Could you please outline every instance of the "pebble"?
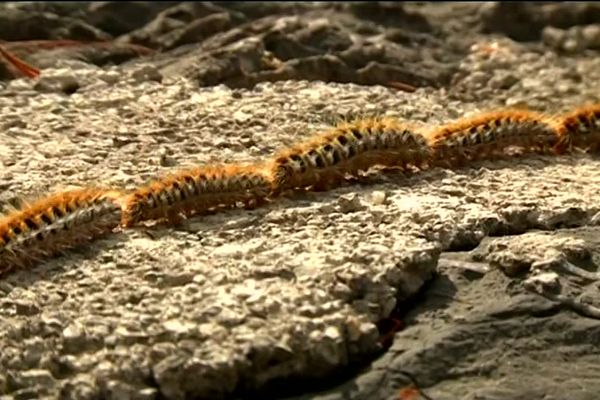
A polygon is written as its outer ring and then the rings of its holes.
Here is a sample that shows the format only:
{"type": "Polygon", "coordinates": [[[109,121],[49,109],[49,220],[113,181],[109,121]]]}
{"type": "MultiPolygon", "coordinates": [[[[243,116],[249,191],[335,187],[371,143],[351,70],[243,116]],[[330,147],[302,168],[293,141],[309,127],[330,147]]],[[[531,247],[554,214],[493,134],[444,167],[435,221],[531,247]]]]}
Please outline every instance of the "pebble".
{"type": "Polygon", "coordinates": [[[567,35],[566,31],[562,29],[550,26],[548,26],[543,29],[542,34],[542,39],[545,44],[555,49],[563,48],[562,47],[567,35]]]}
{"type": "Polygon", "coordinates": [[[109,380],[106,384],[106,391],[108,399],[119,399],[152,400],[157,398],[158,394],[157,389],[153,388],[146,388],[140,389],[132,385],[127,384],[127,383],[115,380],[109,380]]]}
{"type": "Polygon", "coordinates": [[[144,343],[148,341],[148,336],[146,333],[137,331],[129,331],[126,327],[120,326],[115,329],[114,333],[119,343],[125,345],[131,345],[137,343],[144,343]]]}
{"type": "Polygon", "coordinates": [[[17,315],[26,316],[31,316],[39,313],[41,311],[40,310],[37,306],[37,305],[32,302],[31,302],[23,300],[21,301],[17,301],[13,302],[15,309],[17,315]]]}
{"type": "Polygon", "coordinates": [[[34,86],[34,89],[40,92],[47,93],[58,93],[71,94],[76,92],[80,88],[80,84],[78,80],[72,75],[67,74],[63,75],[48,76],[42,75],[39,79],[34,86]]]}
{"type": "MultiPolygon", "coordinates": [[[[337,343],[324,336],[323,332],[319,331],[315,331],[311,333],[311,338],[316,342],[314,346],[311,350],[313,357],[324,361],[331,366],[339,365],[344,357],[345,355],[345,349],[337,343]]],[[[320,365],[321,368],[326,367],[325,365],[320,365]]]]}
{"type": "Polygon", "coordinates": [[[591,49],[600,49],[600,24],[594,24],[588,25],[583,27],[581,31],[582,38],[584,43],[585,47],[591,49]]]}
{"type": "Polygon", "coordinates": [[[481,87],[486,85],[490,78],[490,74],[482,71],[474,71],[469,77],[470,82],[476,87],[481,87]]]}
{"type": "Polygon", "coordinates": [[[78,353],[84,350],[87,338],[83,327],[77,324],[71,324],[65,328],[62,333],[64,350],[68,353],[78,353]]]}
{"type": "Polygon", "coordinates": [[[41,338],[34,337],[25,341],[26,348],[22,355],[22,360],[25,366],[27,366],[31,368],[37,365],[40,361],[45,351],[45,344],[41,338]]]}
{"type": "Polygon", "coordinates": [[[100,74],[99,73],[98,78],[107,83],[112,84],[116,84],[122,80],[122,75],[120,72],[116,71],[106,71],[100,74]]]}
{"type": "Polygon", "coordinates": [[[49,371],[45,370],[37,369],[33,369],[27,371],[21,372],[18,379],[21,385],[27,387],[33,387],[37,386],[46,387],[50,387],[54,386],[55,382],[54,378],[49,371]]]}
{"type": "Polygon", "coordinates": [[[163,327],[168,331],[176,335],[183,335],[189,333],[193,329],[194,329],[196,325],[192,323],[183,321],[178,319],[172,319],[163,323],[163,327]]]}
{"type": "Polygon", "coordinates": [[[575,53],[583,49],[583,43],[580,41],[574,38],[567,38],[563,44],[562,47],[563,50],[570,53],[575,53]]]}
{"type": "Polygon", "coordinates": [[[500,89],[505,90],[510,88],[520,80],[513,74],[509,72],[502,71],[495,75],[489,82],[489,86],[494,89],[500,89]]]}
{"type": "Polygon", "coordinates": [[[194,278],[195,274],[191,272],[182,272],[178,273],[167,273],[163,278],[164,284],[171,287],[182,286],[192,282],[194,278]]]}
{"type": "Polygon", "coordinates": [[[92,387],[90,382],[85,381],[85,378],[79,378],[72,381],[67,381],[62,384],[61,391],[62,398],[71,400],[92,400],[96,399],[100,397],[99,393],[100,389],[92,387]]]}
{"type": "Polygon", "coordinates": [[[371,196],[371,203],[374,205],[381,205],[385,203],[387,195],[384,191],[374,191],[371,196]]]}
{"type": "Polygon", "coordinates": [[[566,30],[561,29],[549,26],[544,28],[542,34],[542,38],[545,44],[554,49],[574,53],[578,52],[584,49],[596,49],[600,48],[600,24],[590,24],[592,25],[579,26],[575,26],[566,30]]]}
{"type": "Polygon", "coordinates": [[[359,211],[365,208],[361,203],[359,196],[355,193],[352,194],[340,196],[337,201],[338,210],[343,213],[349,213],[359,211]]]}
{"type": "Polygon", "coordinates": [[[163,80],[163,76],[156,67],[149,65],[144,65],[139,67],[129,73],[129,75],[133,80],[135,82],[142,83],[150,81],[160,82],[163,80]]]}
{"type": "Polygon", "coordinates": [[[342,337],[338,327],[330,326],[329,328],[328,326],[324,332],[324,336],[335,341],[340,341],[342,337]]]}
{"type": "Polygon", "coordinates": [[[528,286],[538,287],[541,292],[545,289],[555,290],[559,288],[560,282],[558,274],[554,272],[546,272],[542,273],[539,273],[526,279],[524,284],[528,286]]]}
{"type": "Polygon", "coordinates": [[[6,400],[36,400],[40,398],[40,396],[46,391],[42,388],[36,387],[32,387],[28,388],[24,388],[11,392],[11,396],[6,400]]]}
{"type": "Polygon", "coordinates": [[[233,114],[233,118],[238,122],[242,123],[248,121],[251,117],[252,119],[252,114],[250,114],[240,110],[238,110],[233,114]]]}

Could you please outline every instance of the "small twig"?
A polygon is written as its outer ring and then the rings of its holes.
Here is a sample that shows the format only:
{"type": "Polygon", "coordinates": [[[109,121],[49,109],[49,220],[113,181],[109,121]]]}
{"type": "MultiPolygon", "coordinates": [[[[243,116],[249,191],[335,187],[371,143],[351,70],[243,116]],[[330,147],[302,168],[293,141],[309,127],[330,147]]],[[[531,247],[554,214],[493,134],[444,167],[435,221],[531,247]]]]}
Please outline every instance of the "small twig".
{"type": "Polygon", "coordinates": [[[6,48],[12,51],[17,50],[29,50],[33,48],[42,49],[51,49],[57,47],[71,46],[75,46],[80,44],[80,42],[65,39],[63,40],[40,40],[18,41],[1,41],[0,44],[6,48]]]}
{"type": "Polygon", "coordinates": [[[454,268],[458,268],[475,272],[480,274],[484,274],[490,271],[489,263],[453,259],[451,258],[447,258],[442,256],[439,261],[442,265],[442,267],[454,268]]]}
{"type": "Polygon", "coordinates": [[[532,278],[525,282],[525,288],[532,292],[542,296],[549,300],[559,303],[561,306],[565,306],[582,316],[594,319],[600,319],[600,309],[591,305],[583,303],[582,301],[557,293],[558,294],[551,293],[552,290],[556,290],[559,286],[557,274],[553,272],[544,274],[544,278],[542,280],[542,276],[532,278]]]}
{"type": "Polygon", "coordinates": [[[82,42],[73,40],[62,39],[64,40],[40,40],[22,41],[8,42],[4,41],[0,42],[6,49],[32,52],[32,49],[46,49],[46,50],[64,47],[102,47],[106,48],[115,47],[122,47],[131,49],[141,55],[146,55],[156,53],[153,49],[140,45],[128,43],[117,43],[109,41],[82,42]]]}
{"type": "Polygon", "coordinates": [[[385,83],[387,84],[386,85],[395,89],[396,89],[411,93],[416,91],[417,87],[411,85],[406,83],[395,81],[389,81],[385,83]]]}
{"type": "Polygon", "coordinates": [[[600,309],[591,305],[583,303],[580,301],[560,294],[556,295],[551,294],[546,292],[537,293],[541,295],[550,300],[555,301],[563,305],[568,307],[580,315],[586,317],[600,320],[600,309]]]}
{"type": "Polygon", "coordinates": [[[600,280],[600,273],[596,272],[590,272],[584,269],[573,264],[569,261],[562,255],[557,255],[547,259],[535,262],[532,265],[532,269],[540,270],[557,269],[557,268],[567,272],[571,274],[591,281],[596,281],[600,280]]]}
{"type": "Polygon", "coordinates": [[[594,281],[600,280],[600,273],[587,271],[573,264],[567,260],[561,260],[561,262],[558,262],[557,265],[564,270],[572,274],[589,280],[594,281]]]}
{"type": "Polygon", "coordinates": [[[2,46],[0,46],[0,55],[1,55],[20,72],[24,75],[30,78],[37,78],[40,74],[40,70],[26,63],[13,55],[7,50],[2,46]]]}

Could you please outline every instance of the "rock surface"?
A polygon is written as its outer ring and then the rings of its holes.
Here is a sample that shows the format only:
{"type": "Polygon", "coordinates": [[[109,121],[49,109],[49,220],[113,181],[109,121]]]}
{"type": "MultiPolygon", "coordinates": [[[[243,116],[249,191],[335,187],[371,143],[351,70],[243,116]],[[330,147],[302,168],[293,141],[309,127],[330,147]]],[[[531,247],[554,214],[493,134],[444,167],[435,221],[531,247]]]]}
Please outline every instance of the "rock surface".
{"type": "MultiPolygon", "coordinates": [[[[253,398],[302,399],[406,399],[414,383],[432,399],[564,399],[595,399],[600,391],[598,286],[600,206],[600,161],[593,155],[576,154],[562,157],[536,157],[474,164],[459,170],[436,169],[408,176],[374,171],[359,181],[327,192],[300,193],[253,210],[238,210],[191,219],[179,228],[150,226],[116,232],[110,237],[0,280],[0,393],[8,398],[115,399],[253,398]]],[[[320,5],[296,5],[299,15],[290,17],[287,3],[262,8],[220,3],[128,3],[140,19],[110,22],[115,3],[52,5],[54,14],[83,21],[93,30],[128,43],[163,46],[159,54],[109,66],[61,56],[43,68],[39,79],[7,79],[0,91],[0,202],[7,207],[20,199],[74,186],[104,183],[129,189],[179,167],[223,161],[242,162],[261,159],[348,116],[385,114],[432,126],[481,111],[504,106],[521,106],[554,114],[598,98],[600,59],[596,53],[574,51],[569,59],[540,43],[528,44],[485,32],[482,25],[498,5],[447,4],[442,8],[358,4],[323,11],[328,19],[338,11],[340,28],[316,18],[320,5]],[[356,38],[349,30],[351,15],[384,36],[420,38],[423,49],[410,54],[418,60],[413,73],[429,73],[414,92],[366,84],[353,74],[349,83],[297,81],[264,82],[260,63],[226,77],[227,52],[237,48],[251,59],[268,51],[290,52],[293,66],[315,57],[296,46],[304,40],[331,45],[316,52],[336,69],[356,38]],[[428,54],[452,52],[438,35],[449,34],[464,38],[451,70],[424,71],[428,54]],[[393,12],[413,22],[403,34],[394,23],[393,12]],[[465,28],[448,22],[476,18],[482,22],[465,28]],[[195,34],[202,36],[201,43],[185,43],[195,34]],[[86,12],[96,6],[95,21],[86,12]],[[199,65],[212,66],[204,75],[199,65]]],[[[540,37],[545,26],[571,30],[572,26],[540,21],[540,37]]],[[[19,9],[44,6],[25,3],[10,6],[19,9]]],[[[57,38],[47,33],[39,37],[17,36],[21,39],[57,38]]],[[[369,45],[355,51],[365,60],[369,45]]],[[[586,26],[600,22],[572,18],[586,26]]]]}

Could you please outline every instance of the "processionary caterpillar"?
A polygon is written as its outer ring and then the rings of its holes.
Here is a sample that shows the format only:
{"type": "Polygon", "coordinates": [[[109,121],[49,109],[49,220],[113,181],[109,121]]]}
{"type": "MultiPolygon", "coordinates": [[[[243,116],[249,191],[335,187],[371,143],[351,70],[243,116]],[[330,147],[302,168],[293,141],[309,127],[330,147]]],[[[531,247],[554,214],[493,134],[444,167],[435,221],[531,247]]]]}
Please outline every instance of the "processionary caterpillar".
{"type": "Polygon", "coordinates": [[[118,200],[121,192],[96,188],[85,188],[53,194],[37,200],[5,215],[0,221],[0,275],[17,268],[26,267],[47,257],[58,255],[69,249],[112,231],[119,223],[121,216],[121,210],[118,200]]]}
{"type": "Polygon", "coordinates": [[[128,227],[145,220],[165,220],[175,224],[182,218],[221,208],[230,208],[242,203],[247,207],[253,207],[288,189],[306,188],[316,190],[324,190],[346,178],[376,166],[409,170],[439,165],[452,167],[475,159],[491,159],[509,154],[514,147],[522,153],[530,152],[562,154],[576,147],[594,151],[600,151],[600,103],[584,106],[557,118],[550,118],[538,113],[522,110],[495,111],[464,119],[427,131],[392,118],[366,118],[340,124],[324,133],[282,151],[266,162],[248,165],[220,164],[178,171],[129,193],[99,188],[89,188],[53,194],[11,212],[0,219],[0,275],[9,271],[65,251],[83,242],[109,232],[119,225],[128,227]]]}
{"type": "Polygon", "coordinates": [[[251,207],[267,198],[273,187],[272,181],[269,176],[260,165],[239,165],[230,164],[194,168],[180,171],[156,180],[125,197],[123,203],[124,207],[122,225],[128,227],[145,220],[166,220],[171,223],[179,223],[182,215],[187,217],[213,209],[230,207],[234,206],[239,202],[243,202],[247,207],[251,207]]]}
{"type": "Polygon", "coordinates": [[[428,137],[433,155],[432,163],[444,166],[460,165],[464,162],[482,159],[492,159],[507,155],[506,151],[509,147],[516,148],[522,153],[547,153],[557,144],[557,134],[548,117],[538,113],[522,110],[506,110],[486,113],[435,128],[428,137]]]}
{"type": "Polygon", "coordinates": [[[557,125],[557,130],[558,138],[557,149],[561,152],[570,151],[573,147],[594,152],[600,151],[600,103],[588,105],[579,108],[559,118],[557,125]]]}
{"type": "Polygon", "coordinates": [[[376,165],[406,169],[410,166],[420,168],[429,156],[429,149],[425,137],[414,127],[392,118],[368,118],[340,124],[326,132],[282,151],[274,157],[271,163],[271,172],[276,183],[277,191],[309,187],[315,190],[324,190],[342,181],[346,175],[353,175],[360,171],[365,171],[376,165]]]}

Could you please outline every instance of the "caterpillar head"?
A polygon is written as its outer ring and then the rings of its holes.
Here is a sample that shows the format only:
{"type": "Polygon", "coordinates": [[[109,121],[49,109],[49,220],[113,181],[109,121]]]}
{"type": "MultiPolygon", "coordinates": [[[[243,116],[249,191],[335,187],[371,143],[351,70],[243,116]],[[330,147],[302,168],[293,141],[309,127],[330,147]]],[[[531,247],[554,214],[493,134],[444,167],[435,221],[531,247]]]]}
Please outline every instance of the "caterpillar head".
{"type": "Polygon", "coordinates": [[[123,227],[130,227],[142,220],[144,208],[152,207],[155,201],[154,197],[150,191],[146,193],[134,193],[127,197],[123,202],[122,222],[121,223],[123,227]]]}
{"type": "Polygon", "coordinates": [[[289,165],[285,164],[281,164],[276,166],[274,170],[273,177],[274,185],[276,188],[280,188],[284,186],[288,182],[290,178],[293,174],[293,169],[289,165]]]}
{"type": "Polygon", "coordinates": [[[304,173],[306,170],[306,162],[299,154],[293,154],[292,155],[288,155],[277,158],[274,162],[273,174],[276,187],[282,187],[286,185],[295,174],[304,173]]]}

